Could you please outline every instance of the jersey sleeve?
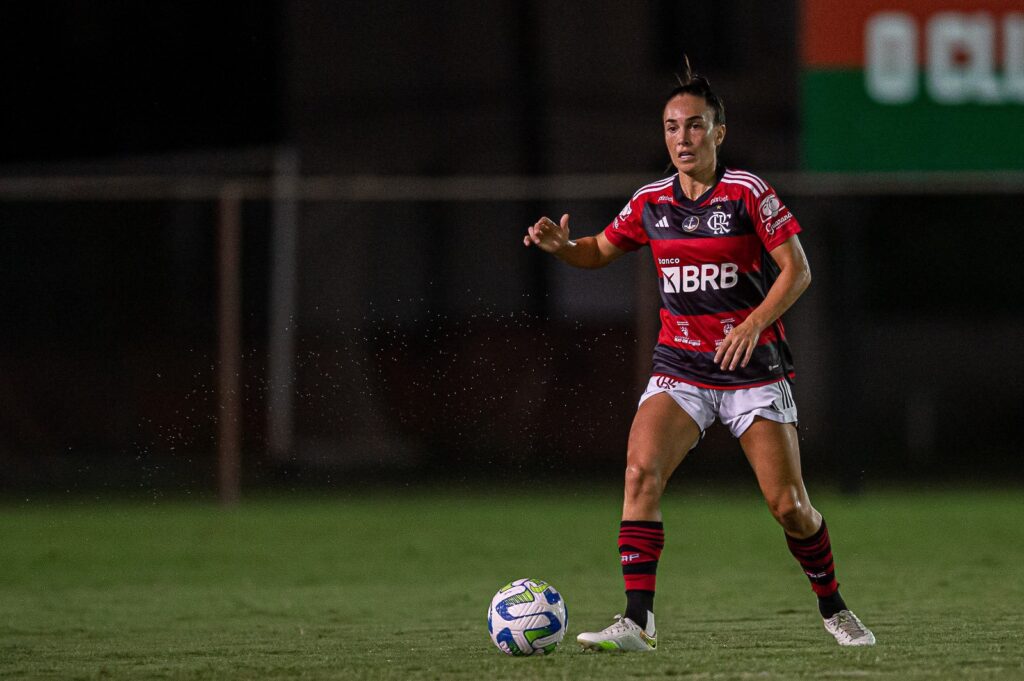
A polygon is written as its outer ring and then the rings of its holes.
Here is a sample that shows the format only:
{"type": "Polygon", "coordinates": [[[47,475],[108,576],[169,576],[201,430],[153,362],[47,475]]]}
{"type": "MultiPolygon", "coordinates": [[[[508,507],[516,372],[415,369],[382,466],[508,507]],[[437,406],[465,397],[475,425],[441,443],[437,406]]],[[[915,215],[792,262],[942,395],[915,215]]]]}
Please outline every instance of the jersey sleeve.
{"type": "Polygon", "coordinates": [[[792,236],[802,231],[801,227],[795,217],[787,207],[782,203],[773,187],[767,186],[766,190],[758,195],[752,192],[746,192],[746,199],[747,208],[759,237],[769,252],[783,243],[792,236]]]}
{"type": "Polygon", "coordinates": [[[644,199],[635,197],[626,204],[622,210],[605,229],[604,233],[609,242],[623,251],[634,251],[647,244],[649,240],[642,223],[642,218],[644,199]]]}

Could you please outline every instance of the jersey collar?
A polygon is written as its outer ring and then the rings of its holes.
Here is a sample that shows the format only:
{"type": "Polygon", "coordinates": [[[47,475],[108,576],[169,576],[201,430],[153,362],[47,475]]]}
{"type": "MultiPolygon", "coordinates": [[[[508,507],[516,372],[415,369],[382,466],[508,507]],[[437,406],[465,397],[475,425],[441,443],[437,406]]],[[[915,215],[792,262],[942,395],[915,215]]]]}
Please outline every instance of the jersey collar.
{"type": "Polygon", "coordinates": [[[708,189],[694,200],[687,198],[682,191],[678,171],[675,175],[672,183],[675,202],[680,205],[691,207],[699,205],[714,192],[725,173],[726,169],[723,164],[719,164],[716,169],[715,177],[715,181],[708,189]]]}

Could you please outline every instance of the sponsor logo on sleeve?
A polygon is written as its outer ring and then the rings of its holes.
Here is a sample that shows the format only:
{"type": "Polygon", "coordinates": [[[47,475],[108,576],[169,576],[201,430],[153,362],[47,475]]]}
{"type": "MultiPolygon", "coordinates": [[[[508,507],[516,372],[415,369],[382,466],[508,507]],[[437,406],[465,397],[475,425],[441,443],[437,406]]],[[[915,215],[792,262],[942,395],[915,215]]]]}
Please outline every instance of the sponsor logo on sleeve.
{"type": "Polygon", "coordinates": [[[779,213],[782,207],[780,202],[776,195],[773,193],[765,197],[761,202],[759,206],[759,211],[763,221],[768,221],[776,217],[779,213]]]}
{"type": "Polygon", "coordinates": [[[792,214],[788,212],[787,213],[773,222],[766,225],[766,230],[769,235],[773,235],[778,228],[786,223],[792,219],[792,214]]]}
{"type": "Polygon", "coordinates": [[[624,207],[619,214],[619,218],[623,220],[627,219],[632,213],[632,209],[630,203],[627,203],[624,207]]]}

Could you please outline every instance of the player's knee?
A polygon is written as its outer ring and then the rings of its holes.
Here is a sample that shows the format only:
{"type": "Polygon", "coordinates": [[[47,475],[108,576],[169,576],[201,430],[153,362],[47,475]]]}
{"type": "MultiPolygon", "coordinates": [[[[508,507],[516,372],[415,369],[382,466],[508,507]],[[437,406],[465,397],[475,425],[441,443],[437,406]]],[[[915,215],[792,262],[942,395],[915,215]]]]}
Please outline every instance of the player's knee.
{"type": "Polygon", "coordinates": [[[643,496],[656,496],[660,494],[662,484],[658,470],[653,466],[641,460],[629,460],[627,464],[625,474],[625,490],[628,497],[635,498],[643,496]]]}
{"type": "Polygon", "coordinates": [[[814,511],[810,504],[802,503],[791,495],[786,495],[769,501],[769,506],[772,514],[786,532],[795,536],[801,536],[813,530],[814,518],[814,511]]]}

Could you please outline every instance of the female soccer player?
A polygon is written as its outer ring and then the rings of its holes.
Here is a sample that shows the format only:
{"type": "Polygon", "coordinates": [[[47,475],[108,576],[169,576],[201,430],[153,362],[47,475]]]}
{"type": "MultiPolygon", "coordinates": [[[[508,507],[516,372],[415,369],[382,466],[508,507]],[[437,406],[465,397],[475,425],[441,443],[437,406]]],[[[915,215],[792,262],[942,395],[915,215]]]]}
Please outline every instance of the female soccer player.
{"type": "Polygon", "coordinates": [[[529,228],[523,244],[535,246],[578,268],[599,268],[644,245],[650,246],[659,278],[661,330],[654,352],[652,375],[640,402],[628,439],[624,501],[618,544],[627,597],[626,613],[604,630],[579,634],[578,643],[589,650],[654,651],[657,645],[653,607],[656,571],[664,540],[660,498],[671,475],[717,417],[739,440],[771,512],[783,528],[788,547],[809,578],[826,629],[843,646],[874,645],[875,637],[845,605],[837,586],[828,529],[822,516],[811,504],[802,479],[796,427],[797,413],[790,387],[793,371],[780,317],[799,297],[812,279],[798,236],[801,227],[770,186],[753,173],[727,168],[718,164],[718,150],[726,135],[724,106],[705,78],[687,73],[681,85],[671,92],[663,111],[664,139],[676,174],[640,188],[609,226],[594,236],[570,240],[568,214],[557,223],[544,216],[529,228]]]}

